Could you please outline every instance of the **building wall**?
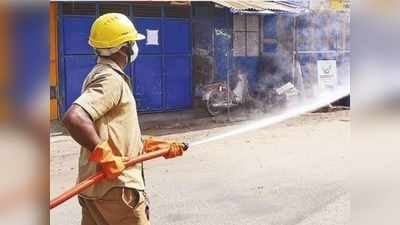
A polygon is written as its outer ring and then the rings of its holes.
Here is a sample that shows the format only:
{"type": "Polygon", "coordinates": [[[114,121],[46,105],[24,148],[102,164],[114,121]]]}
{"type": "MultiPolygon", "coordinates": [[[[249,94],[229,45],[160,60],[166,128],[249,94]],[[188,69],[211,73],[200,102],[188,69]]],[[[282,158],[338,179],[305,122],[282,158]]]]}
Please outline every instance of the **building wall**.
{"type": "Polygon", "coordinates": [[[218,81],[226,81],[235,76],[236,72],[240,70],[245,72],[252,88],[256,89],[259,80],[266,79],[260,71],[265,64],[278,64],[280,75],[286,80],[290,80],[293,75],[294,64],[297,59],[301,61],[304,68],[305,80],[311,83],[315,80],[314,63],[317,58],[336,59],[340,60],[336,52],[339,41],[337,37],[342,31],[335,28],[325,31],[324,27],[329,20],[338,21],[342,15],[332,15],[328,17],[322,14],[305,14],[300,16],[289,14],[275,14],[262,16],[233,14],[227,9],[215,7],[211,4],[203,6],[193,5],[194,17],[193,21],[194,39],[194,83],[197,95],[201,95],[201,87],[206,84],[218,81]],[[334,55],[327,53],[322,53],[318,56],[302,52],[296,55],[295,51],[335,51],[334,55]]]}
{"type": "Polygon", "coordinates": [[[194,97],[201,97],[202,93],[202,86],[215,82],[215,70],[214,31],[215,11],[212,3],[206,2],[192,2],[192,11],[193,15],[192,19],[193,41],[193,77],[194,97]]]}
{"type": "MultiPolygon", "coordinates": [[[[190,28],[192,32],[192,72],[193,76],[191,89],[194,97],[202,97],[202,86],[219,81],[226,81],[234,76],[239,69],[247,72],[252,89],[256,89],[262,76],[260,72],[263,65],[278,61],[282,72],[283,76],[292,76],[293,60],[299,60],[301,64],[305,83],[310,87],[315,83],[316,69],[316,59],[337,59],[340,65],[339,70],[342,74],[347,72],[349,66],[340,66],[349,64],[349,38],[345,34],[349,28],[348,16],[345,12],[317,13],[311,13],[298,16],[286,14],[279,14],[260,16],[241,16],[244,20],[244,28],[238,29],[236,24],[239,20],[227,8],[217,7],[212,3],[204,2],[193,2],[191,6],[192,19],[190,28]],[[329,30],[322,28],[327,25],[325,21],[337,21],[336,26],[329,30]],[[310,51],[327,51],[324,53],[310,53],[310,51]],[[296,55],[292,55],[296,51],[296,55]]],[[[52,56],[51,65],[52,75],[57,73],[57,69],[62,72],[55,76],[50,77],[50,87],[60,87],[59,104],[64,102],[63,88],[65,88],[65,76],[63,69],[65,61],[61,60],[59,66],[54,59],[60,51],[55,51],[57,44],[56,32],[51,32],[52,56]],[[60,80],[56,77],[64,77],[60,80]]],[[[120,12],[132,15],[131,7],[127,12],[123,4],[102,3],[96,10],[101,10],[89,21],[89,25],[99,13],[104,13],[108,10],[120,12]]],[[[54,15],[55,3],[52,3],[51,9],[52,21],[58,19],[54,15]]],[[[51,23],[51,30],[57,29],[57,23],[51,23]]],[[[64,55],[65,48],[63,42],[59,48],[64,55]]],[[[93,54],[88,46],[79,49],[86,49],[88,53],[93,54]]],[[[82,42],[86,45],[87,33],[82,42]]],[[[132,72],[134,68],[128,68],[128,73],[132,72]]],[[[81,85],[75,85],[78,90],[81,85]]],[[[83,15],[88,11],[82,10],[83,15]]],[[[79,18],[78,14],[73,18],[79,18]]]]}
{"type": "Polygon", "coordinates": [[[241,26],[244,27],[248,26],[247,19],[244,22],[237,19],[239,17],[244,18],[244,16],[233,15],[233,25],[232,36],[233,48],[231,69],[232,73],[230,75],[234,77],[237,70],[244,71],[247,75],[252,91],[257,91],[258,86],[268,83],[280,82],[283,83],[291,81],[292,83],[301,82],[301,86],[304,86],[306,90],[311,92],[305,94],[314,95],[313,90],[318,86],[317,65],[317,60],[336,60],[337,62],[339,83],[347,82],[350,71],[349,70],[350,63],[349,30],[350,22],[349,17],[349,13],[344,11],[323,10],[325,11],[314,11],[307,13],[298,15],[288,14],[276,14],[260,16],[259,26],[260,30],[252,29],[260,34],[260,42],[256,39],[249,39],[248,31],[244,28],[236,28],[241,26]],[[298,60],[301,66],[302,78],[297,78],[296,64],[298,60]],[[258,49],[259,53],[249,52],[249,45],[253,49],[258,49]],[[266,71],[275,71],[274,74],[264,72],[266,71]]]}
{"type": "Polygon", "coordinates": [[[317,80],[317,60],[336,60],[337,62],[339,82],[344,82],[350,73],[349,69],[350,65],[350,31],[350,25],[349,14],[345,12],[325,11],[317,11],[312,13],[307,14],[297,17],[296,26],[297,43],[296,46],[296,60],[299,60],[302,67],[304,80],[307,89],[312,90],[313,86],[316,86],[317,80]]]}
{"type": "Polygon", "coordinates": [[[113,12],[123,13],[133,21],[138,31],[149,37],[151,32],[158,41],[154,43],[147,40],[138,42],[139,48],[139,56],[136,61],[125,68],[125,73],[130,77],[139,112],[158,112],[188,109],[192,104],[192,50],[191,9],[185,5],[173,5],[168,3],[113,2],[67,2],[59,3],[58,17],[59,51],[59,100],[61,107],[61,113],[65,112],[75,99],[79,96],[83,81],[92,68],[96,63],[96,56],[93,50],[88,44],[88,39],[91,25],[96,18],[104,13],[113,12]]]}
{"type": "Polygon", "coordinates": [[[208,84],[220,81],[226,81],[229,72],[231,68],[232,60],[231,56],[232,52],[232,15],[227,8],[217,7],[212,3],[202,2],[192,3],[193,21],[192,25],[193,29],[193,65],[194,89],[195,97],[201,97],[202,93],[203,87],[208,84]]]}

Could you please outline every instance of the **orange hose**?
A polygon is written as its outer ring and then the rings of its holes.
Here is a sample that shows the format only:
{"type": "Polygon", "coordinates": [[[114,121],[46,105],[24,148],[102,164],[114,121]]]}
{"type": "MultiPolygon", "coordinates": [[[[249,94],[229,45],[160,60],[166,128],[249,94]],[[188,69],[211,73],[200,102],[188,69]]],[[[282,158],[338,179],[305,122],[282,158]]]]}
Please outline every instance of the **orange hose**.
{"type": "MultiPolygon", "coordinates": [[[[52,209],[78,194],[93,184],[102,180],[106,177],[103,171],[99,171],[101,172],[98,172],[94,175],[84,180],[69,190],[68,190],[52,200],[50,202],[49,208],[52,209]]],[[[160,157],[168,153],[169,149],[163,149],[165,150],[160,150],[140,155],[138,157],[131,159],[124,163],[126,168],[130,167],[138,163],[139,163],[152,159],[160,157]]]]}

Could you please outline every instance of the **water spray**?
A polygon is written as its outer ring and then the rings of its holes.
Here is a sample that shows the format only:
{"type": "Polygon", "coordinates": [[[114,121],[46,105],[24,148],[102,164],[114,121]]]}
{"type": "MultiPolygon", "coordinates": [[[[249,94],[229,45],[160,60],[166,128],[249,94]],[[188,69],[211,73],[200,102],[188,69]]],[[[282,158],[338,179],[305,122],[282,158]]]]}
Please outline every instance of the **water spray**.
{"type": "Polygon", "coordinates": [[[320,97],[314,100],[309,100],[308,103],[303,105],[296,108],[285,111],[278,115],[243,124],[240,128],[212,137],[202,140],[197,141],[190,143],[191,147],[222,139],[231,136],[262,128],[267,127],[294,117],[301,115],[305,113],[314,111],[349,95],[350,91],[349,87],[344,88],[340,88],[335,91],[322,93],[320,97]]]}

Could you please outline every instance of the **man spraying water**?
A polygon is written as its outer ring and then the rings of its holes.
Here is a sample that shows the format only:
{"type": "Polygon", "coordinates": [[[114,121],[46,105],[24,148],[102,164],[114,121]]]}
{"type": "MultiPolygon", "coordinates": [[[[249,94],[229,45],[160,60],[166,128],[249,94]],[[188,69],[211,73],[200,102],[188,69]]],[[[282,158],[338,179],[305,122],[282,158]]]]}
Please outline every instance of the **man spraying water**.
{"type": "Polygon", "coordinates": [[[79,196],[79,201],[82,207],[82,225],[118,225],[130,224],[141,225],[149,224],[148,209],[145,199],[144,191],[145,187],[143,171],[143,165],[139,163],[129,168],[125,168],[124,160],[139,156],[144,152],[150,152],[163,148],[169,150],[163,155],[166,159],[182,155],[185,148],[184,144],[179,143],[148,139],[143,144],[138,120],[135,100],[132,93],[130,78],[124,73],[123,69],[137,58],[139,50],[136,42],[146,38],[137,31],[133,24],[125,15],[117,13],[110,13],[102,15],[92,24],[89,40],[89,45],[93,47],[98,57],[97,64],[87,76],[84,82],[81,95],[66,112],[63,122],[74,140],[82,146],[79,161],[79,181],[83,181],[100,170],[104,172],[106,179],[100,181],[81,192],[79,196]]]}

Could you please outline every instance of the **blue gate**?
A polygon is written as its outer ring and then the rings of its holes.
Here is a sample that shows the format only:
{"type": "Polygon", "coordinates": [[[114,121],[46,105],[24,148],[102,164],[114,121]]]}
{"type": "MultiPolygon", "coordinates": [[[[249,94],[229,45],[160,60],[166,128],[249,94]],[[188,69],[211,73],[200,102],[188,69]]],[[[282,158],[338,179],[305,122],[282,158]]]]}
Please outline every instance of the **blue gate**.
{"type": "Polygon", "coordinates": [[[135,24],[139,32],[146,35],[148,39],[143,41],[139,42],[139,56],[136,62],[132,66],[135,94],[136,99],[139,111],[147,112],[185,109],[191,107],[192,102],[191,67],[191,48],[190,19],[152,18],[133,18],[135,24]]]}
{"type": "MultiPolygon", "coordinates": [[[[149,7],[153,13],[150,17],[142,13],[135,14],[135,4],[124,3],[122,7],[126,7],[125,14],[131,18],[139,32],[145,35],[147,39],[139,42],[139,56],[135,62],[124,70],[132,79],[133,90],[139,111],[144,112],[157,112],[186,109],[192,107],[192,94],[191,19],[190,7],[186,9],[190,12],[185,16],[180,16],[181,9],[171,11],[171,6],[163,6],[149,7]],[[154,16],[154,10],[160,9],[159,15],[154,16]]],[[[60,111],[64,112],[80,94],[82,82],[95,64],[96,57],[87,42],[91,25],[97,16],[101,14],[102,3],[96,3],[76,4],[73,9],[77,12],[67,14],[63,13],[63,7],[69,10],[71,3],[63,3],[59,13],[59,28],[60,82],[61,92],[64,108],[60,111]],[[84,8],[79,10],[80,5],[84,8]]],[[[108,4],[113,12],[118,12],[122,5],[113,8],[112,4],[108,4]]]]}
{"type": "Polygon", "coordinates": [[[152,38],[157,38],[157,45],[155,42],[149,45],[148,40],[138,42],[139,46],[139,56],[132,66],[134,85],[134,92],[137,103],[138,110],[146,112],[153,111],[159,111],[163,110],[163,84],[162,80],[163,76],[163,43],[158,40],[163,37],[162,30],[162,23],[161,18],[136,18],[138,19],[133,19],[137,29],[141,33],[147,36],[149,35],[146,33],[153,31],[153,35],[157,33],[157,36],[152,38]]]}
{"type": "Polygon", "coordinates": [[[86,76],[96,63],[96,57],[88,43],[88,38],[91,25],[95,19],[95,15],[64,15],[59,18],[59,57],[60,55],[59,63],[60,91],[63,103],[62,106],[61,111],[63,114],[80,94],[82,85],[82,84],[86,76]]]}
{"type": "Polygon", "coordinates": [[[187,108],[191,106],[191,70],[191,45],[190,24],[188,20],[165,19],[164,24],[165,36],[164,40],[165,46],[165,58],[164,62],[165,70],[165,106],[167,110],[182,109],[187,108]]]}

